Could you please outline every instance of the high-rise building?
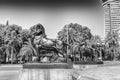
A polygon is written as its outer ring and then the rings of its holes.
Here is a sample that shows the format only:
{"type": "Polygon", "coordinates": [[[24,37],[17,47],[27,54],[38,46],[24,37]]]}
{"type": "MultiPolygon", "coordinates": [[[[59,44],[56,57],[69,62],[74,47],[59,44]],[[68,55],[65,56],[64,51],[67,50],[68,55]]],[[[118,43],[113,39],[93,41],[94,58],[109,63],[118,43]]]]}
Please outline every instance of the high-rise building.
{"type": "Polygon", "coordinates": [[[9,21],[7,19],[6,25],[8,26],[9,25],[9,21]]]}
{"type": "Polygon", "coordinates": [[[104,21],[105,33],[105,37],[108,33],[109,32],[115,31],[119,29],[120,29],[120,0],[107,0],[107,1],[103,3],[104,15],[104,21]]]}

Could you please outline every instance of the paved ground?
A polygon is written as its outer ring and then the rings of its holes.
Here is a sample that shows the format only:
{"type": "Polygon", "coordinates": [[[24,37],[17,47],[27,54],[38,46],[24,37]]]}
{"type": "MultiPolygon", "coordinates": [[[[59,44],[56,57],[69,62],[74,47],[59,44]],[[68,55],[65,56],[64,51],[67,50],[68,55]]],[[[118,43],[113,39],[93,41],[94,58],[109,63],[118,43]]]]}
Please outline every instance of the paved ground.
{"type": "MultiPolygon", "coordinates": [[[[106,66],[108,67],[101,67],[89,70],[85,71],[82,72],[81,76],[83,76],[94,79],[95,80],[120,80],[120,66],[108,66],[110,67],[106,66]]],[[[80,78],[80,80],[81,80],[81,79],[80,78]]]]}
{"type": "Polygon", "coordinates": [[[109,62],[111,63],[108,62],[106,63],[102,66],[90,69],[88,69],[84,71],[83,70],[81,74],[81,71],[79,72],[82,77],[78,80],[85,80],[84,77],[89,78],[91,79],[89,80],[120,80],[120,62],[109,62]]]}
{"type": "Polygon", "coordinates": [[[20,70],[22,66],[20,65],[1,65],[0,68],[0,80],[18,80],[19,76],[19,70],[20,70]]]}
{"type": "MultiPolygon", "coordinates": [[[[78,80],[120,80],[120,62],[104,62],[106,63],[102,66],[89,69],[84,70],[81,72],[80,70],[74,71],[78,73],[79,73],[78,80]]],[[[19,80],[19,73],[21,72],[19,72],[22,67],[21,65],[1,65],[0,68],[0,80],[19,80]]]]}

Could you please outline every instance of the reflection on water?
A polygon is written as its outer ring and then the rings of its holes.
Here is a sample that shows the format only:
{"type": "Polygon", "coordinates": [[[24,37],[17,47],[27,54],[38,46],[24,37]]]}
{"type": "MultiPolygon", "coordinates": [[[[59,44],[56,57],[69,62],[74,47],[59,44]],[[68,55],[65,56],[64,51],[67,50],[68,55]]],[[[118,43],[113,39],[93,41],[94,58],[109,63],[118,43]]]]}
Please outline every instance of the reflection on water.
{"type": "Polygon", "coordinates": [[[71,74],[71,70],[69,69],[25,69],[21,70],[19,77],[19,80],[72,80],[71,74]]]}

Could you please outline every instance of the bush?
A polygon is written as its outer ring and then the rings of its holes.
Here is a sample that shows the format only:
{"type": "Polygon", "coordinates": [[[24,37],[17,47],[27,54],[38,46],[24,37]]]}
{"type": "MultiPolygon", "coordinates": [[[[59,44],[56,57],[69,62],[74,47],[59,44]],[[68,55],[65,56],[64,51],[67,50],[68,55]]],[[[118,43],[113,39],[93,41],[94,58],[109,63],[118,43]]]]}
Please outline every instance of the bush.
{"type": "Polygon", "coordinates": [[[87,64],[85,65],[90,64],[103,64],[103,61],[77,61],[73,63],[76,64],[87,64]]]}

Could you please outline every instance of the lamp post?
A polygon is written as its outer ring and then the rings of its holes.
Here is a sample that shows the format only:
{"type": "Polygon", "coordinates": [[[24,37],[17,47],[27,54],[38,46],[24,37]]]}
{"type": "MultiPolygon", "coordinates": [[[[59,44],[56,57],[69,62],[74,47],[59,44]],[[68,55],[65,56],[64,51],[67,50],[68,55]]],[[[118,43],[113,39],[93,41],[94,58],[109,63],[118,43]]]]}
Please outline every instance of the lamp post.
{"type": "MultiPolygon", "coordinates": [[[[69,44],[69,26],[67,24],[67,44],[69,44]]],[[[68,45],[67,48],[67,56],[66,54],[67,61],[68,63],[68,53],[69,55],[68,50],[68,45]]]]}
{"type": "Polygon", "coordinates": [[[100,55],[99,53],[100,57],[99,55],[101,62],[102,60],[102,54],[101,50],[102,46],[100,43],[97,43],[97,47],[98,46],[100,50],[100,55]]]}
{"type": "Polygon", "coordinates": [[[116,48],[115,44],[118,44],[115,42],[113,46],[113,55],[114,55],[113,59],[115,62],[116,58],[116,48]]]}

